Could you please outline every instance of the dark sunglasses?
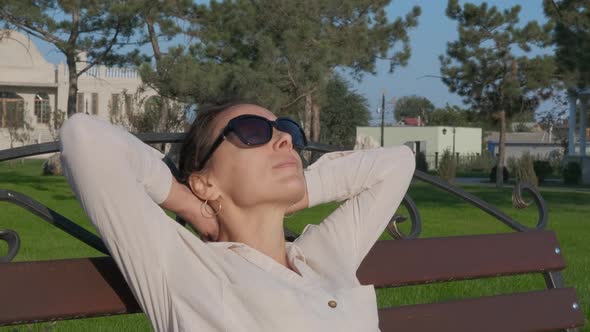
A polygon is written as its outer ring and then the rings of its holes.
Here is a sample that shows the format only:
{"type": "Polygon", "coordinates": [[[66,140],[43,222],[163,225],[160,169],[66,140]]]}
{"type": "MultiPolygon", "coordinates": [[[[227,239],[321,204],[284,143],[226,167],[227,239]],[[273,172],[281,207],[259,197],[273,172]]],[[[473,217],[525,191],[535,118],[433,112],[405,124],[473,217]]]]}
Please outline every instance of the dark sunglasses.
{"type": "Polygon", "coordinates": [[[283,117],[273,121],[261,116],[247,114],[236,117],[230,120],[219,136],[215,141],[203,159],[199,164],[197,170],[201,169],[231,131],[245,144],[252,147],[266,144],[272,139],[273,133],[273,128],[283,132],[287,133],[291,136],[293,146],[300,149],[307,147],[307,140],[304,132],[298,123],[291,119],[283,117]]]}

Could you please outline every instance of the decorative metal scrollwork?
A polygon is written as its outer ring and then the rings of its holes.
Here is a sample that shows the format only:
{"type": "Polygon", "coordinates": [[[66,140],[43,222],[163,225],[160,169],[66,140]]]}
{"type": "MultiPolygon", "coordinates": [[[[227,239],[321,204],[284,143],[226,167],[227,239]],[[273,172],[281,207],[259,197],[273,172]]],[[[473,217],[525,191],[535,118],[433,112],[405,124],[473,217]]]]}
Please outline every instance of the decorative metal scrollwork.
{"type": "MultiPolygon", "coordinates": [[[[519,209],[527,208],[534,203],[538,210],[538,218],[537,225],[531,228],[513,219],[492,205],[458,187],[449,184],[441,179],[416,170],[414,174],[414,178],[432,185],[454,195],[484,211],[516,231],[526,231],[545,228],[548,222],[546,202],[535,187],[525,183],[520,183],[515,186],[512,196],[513,205],[519,209]],[[532,202],[525,202],[522,195],[525,191],[532,196],[532,202]]],[[[107,255],[108,252],[99,238],[56,212],[44,206],[38,202],[22,194],[0,189],[0,200],[8,201],[18,205],[37,215],[46,221],[107,255]]],[[[409,234],[404,234],[398,227],[400,223],[406,222],[407,218],[399,215],[394,216],[387,227],[388,232],[396,239],[410,239],[419,237],[422,229],[422,222],[416,205],[409,195],[405,195],[401,204],[405,206],[408,211],[412,225],[409,234]]],[[[59,151],[59,142],[51,142],[4,150],[0,151],[0,161],[8,160],[59,151]]],[[[146,143],[180,143],[184,139],[185,133],[151,133],[149,134],[136,134],[137,137],[146,143]]],[[[305,150],[317,153],[324,153],[342,150],[344,148],[317,143],[311,143],[305,150]]],[[[286,229],[286,238],[292,241],[299,235],[286,229]]],[[[171,161],[164,159],[176,176],[177,171],[171,161]]],[[[182,224],[183,220],[176,220],[182,224]]]]}
{"type": "Polygon", "coordinates": [[[527,192],[532,195],[534,204],[538,207],[538,222],[535,228],[529,227],[515,220],[487,202],[478,197],[466,192],[459,187],[454,186],[439,178],[430,175],[420,171],[416,170],[414,176],[415,178],[439,188],[454,195],[484,211],[514,230],[523,232],[536,229],[538,230],[543,229],[547,226],[548,220],[547,206],[545,201],[537,189],[533,186],[529,184],[521,182],[515,186],[512,197],[513,205],[517,208],[521,209],[530,206],[530,203],[525,203],[522,197],[522,191],[527,192]]]}
{"type": "Polygon", "coordinates": [[[20,247],[20,239],[18,235],[15,231],[8,229],[4,230],[0,230],[0,240],[5,241],[8,245],[8,251],[6,255],[0,257],[0,263],[7,263],[11,262],[13,258],[17,255],[20,247]]]}
{"type": "Polygon", "coordinates": [[[410,216],[411,226],[410,233],[406,235],[398,228],[398,224],[406,221],[407,217],[399,215],[394,215],[392,219],[386,228],[389,234],[394,238],[398,240],[405,239],[414,239],[419,237],[422,229],[422,221],[417,207],[414,201],[410,196],[406,194],[403,199],[401,203],[407,210],[410,216]]]}
{"type": "Polygon", "coordinates": [[[24,194],[9,190],[0,189],[0,201],[4,201],[15,204],[36,215],[45,221],[101,252],[108,255],[108,251],[100,238],[62,215],[24,194]]]}
{"type": "Polygon", "coordinates": [[[537,222],[536,227],[527,229],[545,229],[548,223],[548,213],[547,206],[545,201],[536,187],[528,183],[524,182],[519,182],[513,189],[512,198],[513,206],[518,209],[523,209],[528,207],[533,203],[524,201],[522,194],[523,192],[527,192],[532,196],[534,204],[535,204],[538,210],[538,218],[537,222]]]}

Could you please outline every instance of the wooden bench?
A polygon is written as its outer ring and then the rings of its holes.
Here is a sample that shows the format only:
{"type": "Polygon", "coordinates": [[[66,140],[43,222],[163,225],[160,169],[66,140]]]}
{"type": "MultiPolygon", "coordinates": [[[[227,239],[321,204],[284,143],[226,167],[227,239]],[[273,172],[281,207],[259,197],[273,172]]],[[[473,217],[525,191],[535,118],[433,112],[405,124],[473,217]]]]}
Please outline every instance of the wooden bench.
{"type": "MultiPolygon", "coordinates": [[[[500,234],[462,236],[455,237],[378,241],[360,266],[357,275],[362,284],[374,284],[376,288],[397,287],[472,279],[525,274],[541,274],[547,287],[539,290],[463,299],[443,302],[398,306],[379,310],[380,328],[384,331],[577,331],[586,321],[574,288],[565,287],[560,273],[566,266],[555,232],[541,229],[546,225],[546,206],[538,205],[540,214],[537,228],[530,229],[517,223],[479,199],[417,171],[415,176],[462,197],[520,232],[500,234]]],[[[27,262],[0,263],[0,326],[38,322],[133,313],[141,311],[112,258],[106,257],[27,262]]],[[[22,206],[72,235],[104,252],[99,240],[63,217],[22,194],[0,190],[0,200],[6,200],[22,206]]],[[[417,210],[408,197],[404,201],[414,222],[419,218],[417,210]]],[[[401,220],[397,216],[388,229],[397,238],[408,237],[397,230],[396,222],[401,220]]],[[[44,153],[54,147],[48,146],[27,153],[44,153]]],[[[412,234],[419,233],[420,224],[413,224],[412,234]]],[[[532,198],[537,204],[541,199],[537,192],[532,198]]],[[[3,156],[0,150],[0,162],[14,155],[3,156]]],[[[516,202],[522,206],[523,200],[517,196],[516,202]]]]}

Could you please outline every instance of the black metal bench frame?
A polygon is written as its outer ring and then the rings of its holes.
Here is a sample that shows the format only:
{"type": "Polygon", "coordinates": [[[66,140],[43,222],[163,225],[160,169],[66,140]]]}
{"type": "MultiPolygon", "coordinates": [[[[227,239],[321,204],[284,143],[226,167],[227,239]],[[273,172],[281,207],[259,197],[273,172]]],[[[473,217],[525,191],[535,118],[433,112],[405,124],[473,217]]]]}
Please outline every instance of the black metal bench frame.
{"type": "MultiPolygon", "coordinates": [[[[566,267],[554,233],[544,230],[548,222],[547,205],[537,189],[523,182],[515,186],[512,196],[513,206],[522,209],[534,204],[539,212],[536,227],[527,227],[481,199],[438,178],[416,170],[414,178],[439,188],[477,207],[500,221],[517,233],[444,238],[418,239],[422,229],[422,223],[417,206],[408,194],[401,202],[407,209],[411,226],[407,235],[398,228],[398,224],[409,219],[398,215],[394,216],[386,229],[397,241],[378,241],[358,270],[360,282],[373,284],[377,287],[396,287],[405,285],[526,273],[542,273],[548,290],[448,302],[380,309],[380,324],[384,331],[394,327],[406,331],[425,331],[434,326],[441,328],[441,322],[454,320],[449,329],[468,331],[474,327],[467,324],[474,319],[487,324],[488,328],[550,330],[578,331],[577,327],[582,326],[585,320],[574,289],[565,287],[560,271],[566,267]],[[530,325],[499,325],[489,311],[496,311],[509,318],[516,308],[507,304],[536,306],[535,312],[546,310],[561,317],[556,320],[549,319],[551,315],[525,318],[521,315],[513,321],[522,321],[530,325]],[[468,267],[463,271],[443,269],[429,269],[429,264],[406,266],[383,264],[392,252],[416,253],[415,257],[404,257],[402,264],[429,259],[433,262],[446,262],[454,266],[471,266],[478,263],[478,274],[468,267]],[[506,256],[514,256],[514,250],[522,251],[524,247],[530,248],[527,253],[537,265],[532,265],[519,257],[506,261],[506,256]],[[488,261],[482,265],[479,260],[464,254],[466,244],[474,253],[487,256],[488,261]],[[505,248],[490,254],[485,247],[499,243],[505,248]],[[523,193],[529,193],[533,203],[524,202],[523,193]],[[425,248],[435,252],[437,257],[425,256],[425,248]],[[404,277],[400,277],[400,271],[411,271],[404,277]],[[458,264],[454,256],[464,256],[458,264]],[[531,320],[539,323],[531,325],[531,320]],[[460,319],[469,316],[470,320],[460,319]]],[[[13,230],[0,230],[0,238],[9,244],[8,254],[0,258],[0,287],[22,283],[27,284],[31,294],[43,294],[34,305],[25,303],[0,310],[0,326],[34,322],[108,315],[141,311],[111,257],[10,263],[18,252],[20,244],[18,233],[13,230]],[[55,275],[42,277],[59,284],[48,291],[46,283],[39,282],[38,275],[50,271],[63,271],[55,275]],[[76,284],[76,280],[92,280],[94,287],[76,284]],[[62,299],[57,306],[50,300],[59,295],[62,299]],[[69,277],[64,278],[64,269],[68,271],[69,277]],[[2,270],[8,279],[4,280],[2,270]]],[[[28,196],[11,190],[0,189],[0,200],[18,205],[56,227],[108,256],[108,252],[100,238],[60,214],[28,196]]],[[[59,142],[51,142],[0,151],[0,161],[8,160],[59,151],[59,142]]],[[[144,143],[180,143],[184,137],[183,133],[136,134],[144,143]]],[[[335,147],[312,143],[308,150],[318,153],[336,151],[335,147]]],[[[298,235],[286,229],[286,239],[293,240],[298,235]]],[[[176,166],[168,159],[164,159],[176,176],[176,166]]],[[[16,295],[19,287],[0,292],[16,295]]]]}

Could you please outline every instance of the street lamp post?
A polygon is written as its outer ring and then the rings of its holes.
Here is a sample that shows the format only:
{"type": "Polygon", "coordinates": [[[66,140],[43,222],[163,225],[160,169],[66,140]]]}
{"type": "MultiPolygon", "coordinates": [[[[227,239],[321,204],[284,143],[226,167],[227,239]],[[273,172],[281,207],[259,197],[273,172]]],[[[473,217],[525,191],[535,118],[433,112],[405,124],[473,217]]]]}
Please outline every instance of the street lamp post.
{"type": "Polygon", "coordinates": [[[452,131],[453,135],[453,158],[455,158],[455,163],[457,166],[459,162],[458,153],[456,153],[455,146],[455,137],[456,129],[454,126],[452,131]]]}
{"type": "Polygon", "coordinates": [[[385,94],[383,91],[382,96],[381,117],[381,135],[380,146],[383,147],[384,147],[384,127],[385,109],[385,94]]]}

